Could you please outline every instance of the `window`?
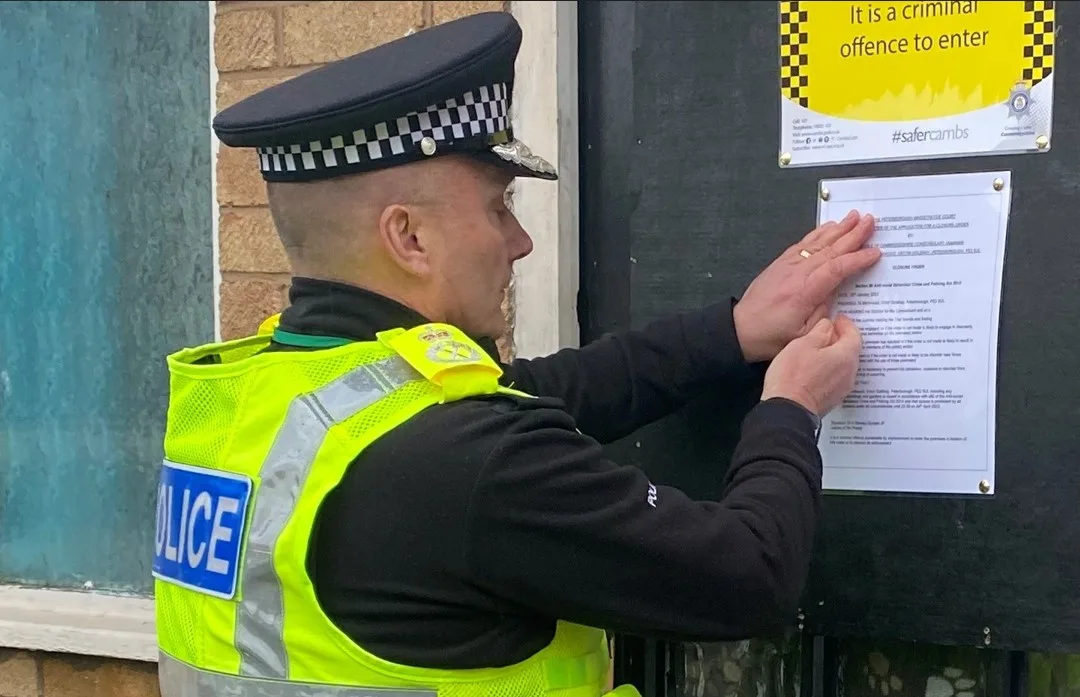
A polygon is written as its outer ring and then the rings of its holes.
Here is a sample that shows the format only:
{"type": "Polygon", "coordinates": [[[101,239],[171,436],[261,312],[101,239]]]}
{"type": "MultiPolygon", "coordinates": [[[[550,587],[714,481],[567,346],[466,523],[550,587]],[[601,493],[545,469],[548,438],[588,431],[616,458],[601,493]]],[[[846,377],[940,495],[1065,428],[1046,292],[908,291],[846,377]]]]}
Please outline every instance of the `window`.
{"type": "Polygon", "coordinates": [[[0,582],[67,589],[89,587],[150,595],[155,487],[162,446],[168,382],[164,356],[177,348],[214,339],[214,274],[211,176],[209,6],[206,2],[13,2],[0,4],[0,287],[0,582]]]}

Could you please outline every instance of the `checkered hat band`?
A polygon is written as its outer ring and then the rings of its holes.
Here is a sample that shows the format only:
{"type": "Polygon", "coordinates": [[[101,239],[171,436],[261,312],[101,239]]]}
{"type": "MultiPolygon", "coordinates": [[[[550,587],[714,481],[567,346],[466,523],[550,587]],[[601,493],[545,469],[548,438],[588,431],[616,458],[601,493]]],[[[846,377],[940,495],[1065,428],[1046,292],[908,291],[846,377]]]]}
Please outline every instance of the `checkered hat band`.
{"type": "Polygon", "coordinates": [[[381,160],[418,151],[418,144],[425,136],[440,142],[492,135],[508,129],[508,93],[505,82],[472,90],[463,95],[370,127],[360,128],[350,133],[307,143],[257,148],[260,168],[263,173],[325,170],[381,160]]]}

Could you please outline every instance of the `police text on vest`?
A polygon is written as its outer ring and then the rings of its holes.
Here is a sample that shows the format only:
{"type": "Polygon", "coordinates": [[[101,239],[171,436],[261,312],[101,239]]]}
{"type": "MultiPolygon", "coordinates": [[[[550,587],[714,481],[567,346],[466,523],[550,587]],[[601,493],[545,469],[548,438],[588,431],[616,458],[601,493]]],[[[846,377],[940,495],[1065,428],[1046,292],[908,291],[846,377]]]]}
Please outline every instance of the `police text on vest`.
{"type": "Polygon", "coordinates": [[[168,462],[163,464],[158,495],[153,573],[156,578],[217,597],[232,598],[236,591],[246,515],[252,489],[251,480],[235,474],[168,462]]]}

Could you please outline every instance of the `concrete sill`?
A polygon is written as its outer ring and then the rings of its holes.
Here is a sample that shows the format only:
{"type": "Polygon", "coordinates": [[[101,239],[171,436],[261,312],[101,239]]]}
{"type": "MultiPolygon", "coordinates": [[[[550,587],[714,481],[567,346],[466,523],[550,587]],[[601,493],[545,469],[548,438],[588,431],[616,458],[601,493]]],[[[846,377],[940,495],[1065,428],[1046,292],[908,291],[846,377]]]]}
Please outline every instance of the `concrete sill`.
{"type": "Polygon", "coordinates": [[[48,590],[13,586],[0,586],[0,647],[156,662],[157,657],[153,599],[109,595],[96,592],[48,590]]]}

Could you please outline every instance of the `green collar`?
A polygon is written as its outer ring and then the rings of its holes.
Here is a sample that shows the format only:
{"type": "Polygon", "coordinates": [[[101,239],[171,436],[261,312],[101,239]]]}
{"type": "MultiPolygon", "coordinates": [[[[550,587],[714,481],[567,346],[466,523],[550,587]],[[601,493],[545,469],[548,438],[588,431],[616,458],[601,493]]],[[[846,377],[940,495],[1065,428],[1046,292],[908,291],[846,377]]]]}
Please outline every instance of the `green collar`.
{"type": "Polygon", "coordinates": [[[303,348],[330,348],[347,345],[354,342],[354,340],[339,337],[315,335],[299,334],[286,331],[279,328],[275,328],[272,338],[276,343],[303,348]]]}

